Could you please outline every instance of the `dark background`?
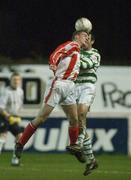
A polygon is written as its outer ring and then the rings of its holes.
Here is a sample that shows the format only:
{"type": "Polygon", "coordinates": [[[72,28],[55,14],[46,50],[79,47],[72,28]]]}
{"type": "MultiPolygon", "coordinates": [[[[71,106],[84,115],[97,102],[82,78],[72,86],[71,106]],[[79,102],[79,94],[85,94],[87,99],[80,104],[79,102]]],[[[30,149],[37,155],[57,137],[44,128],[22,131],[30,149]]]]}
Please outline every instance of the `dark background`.
{"type": "Polygon", "coordinates": [[[61,43],[70,39],[73,31],[74,31],[74,24],[76,19],[80,17],[84,16],[90,19],[93,25],[93,31],[95,35],[96,39],[95,47],[100,51],[102,58],[102,65],[131,65],[131,1],[112,0],[108,1],[92,0],[79,0],[74,1],[68,0],[64,1],[42,0],[12,0],[6,1],[0,1],[0,55],[8,57],[18,64],[19,59],[31,57],[35,59],[35,63],[37,63],[37,59],[36,57],[40,56],[45,57],[40,61],[43,63],[47,63],[47,58],[52,50],[61,43]]]}

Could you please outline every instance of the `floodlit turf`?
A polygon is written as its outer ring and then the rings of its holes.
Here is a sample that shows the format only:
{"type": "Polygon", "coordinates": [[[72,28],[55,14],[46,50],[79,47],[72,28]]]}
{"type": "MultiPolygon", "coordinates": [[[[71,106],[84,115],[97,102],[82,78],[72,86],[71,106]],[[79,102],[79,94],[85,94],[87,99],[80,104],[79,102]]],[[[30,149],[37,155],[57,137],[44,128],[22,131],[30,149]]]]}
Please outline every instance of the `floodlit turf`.
{"type": "Polygon", "coordinates": [[[4,153],[0,155],[0,180],[82,180],[86,179],[91,180],[131,180],[131,160],[130,158],[126,156],[116,155],[101,155],[97,157],[97,158],[99,162],[99,168],[87,177],[83,176],[84,165],[79,163],[72,155],[66,154],[50,154],[24,153],[23,156],[22,161],[23,165],[20,167],[11,167],[10,164],[11,153],[4,153]]]}

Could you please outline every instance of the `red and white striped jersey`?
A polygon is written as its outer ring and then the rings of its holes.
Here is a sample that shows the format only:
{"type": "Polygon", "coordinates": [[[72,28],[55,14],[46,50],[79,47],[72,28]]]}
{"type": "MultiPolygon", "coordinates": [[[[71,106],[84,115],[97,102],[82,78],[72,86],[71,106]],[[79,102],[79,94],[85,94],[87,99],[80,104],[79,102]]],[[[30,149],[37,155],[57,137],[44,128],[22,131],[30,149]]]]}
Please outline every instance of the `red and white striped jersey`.
{"type": "Polygon", "coordinates": [[[78,74],[79,74],[80,60],[80,47],[78,43],[73,41],[66,41],[68,42],[64,43],[57,47],[55,51],[50,55],[49,64],[57,67],[55,73],[54,71],[55,77],[56,77],[60,79],[65,79],[74,80],[76,79],[78,74]]]}

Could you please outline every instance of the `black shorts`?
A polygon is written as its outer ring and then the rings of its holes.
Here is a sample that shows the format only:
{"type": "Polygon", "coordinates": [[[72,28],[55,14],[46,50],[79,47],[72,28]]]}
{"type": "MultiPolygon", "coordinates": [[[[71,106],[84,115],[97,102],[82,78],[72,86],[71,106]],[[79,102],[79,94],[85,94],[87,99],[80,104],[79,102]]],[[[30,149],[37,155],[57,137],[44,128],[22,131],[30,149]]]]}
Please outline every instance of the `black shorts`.
{"type": "Polygon", "coordinates": [[[0,116],[0,133],[5,133],[3,132],[9,131],[15,136],[16,136],[22,132],[23,132],[24,128],[20,126],[16,123],[12,125],[10,125],[8,121],[1,115],[0,116]]]}

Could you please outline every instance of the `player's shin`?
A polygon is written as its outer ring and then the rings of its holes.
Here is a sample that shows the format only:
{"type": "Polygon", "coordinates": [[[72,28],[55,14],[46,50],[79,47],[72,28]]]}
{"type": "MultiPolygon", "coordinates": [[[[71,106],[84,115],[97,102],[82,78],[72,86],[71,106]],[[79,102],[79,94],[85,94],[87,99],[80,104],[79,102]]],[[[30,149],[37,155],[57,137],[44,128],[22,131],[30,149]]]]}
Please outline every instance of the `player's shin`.
{"type": "MultiPolygon", "coordinates": [[[[36,127],[31,123],[29,123],[25,129],[22,135],[18,141],[15,146],[14,154],[16,158],[20,159],[23,151],[24,146],[30,138],[34,133],[36,131],[37,127],[36,127]]],[[[12,161],[12,165],[16,164],[18,163],[16,163],[12,161]]],[[[19,161],[18,164],[20,164],[19,161]]]]}
{"type": "Polygon", "coordinates": [[[70,144],[73,145],[71,144],[76,144],[76,142],[78,138],[79,131],[79,127],[78,126],[72,127],[70,125],[69,130],[69,134],[70,144]]]}
{"type": "Polygon", "coordinates": [[[50,106],[47,104],[46,103],[44,107],[43,105],[39,112],[38,116],[30,123],[28,124],[24,131],[22,135],[19,139],[17,143],[18,144],[22,145],[23,146],[25,145],[30,138],[35,132],[38,127],[44,122],[45,122],[47,118],[54,108],[55,107],[50,106]]]}
{"type": "Polygon", "coordinates": [[[83,154],[85,155],[86,159],[86,163],[89,164],[93,161],[91,160],[94,160],[95,159],[92,148],[92,143],[90,138],[89,137],[85,139],[83,143],[83,154]]]}
{"type": "Polygon", "coordinates": [[[18,141],[18,143],[22,145],[23,147],[25,145],[30,138],[34,133],[36,131],[37,127],[36,127],[31,123],[29,123],[25,129],[22,135],[18,141]]]}
{"type": "Polygon", "coordinates": [[[67,151],[68,151],[72,154],[75,155],[77,153],[81,153],[82,149],[81,151],[81,148],[79,144],[76,144],[77,138],[78,140],[79,129],[76,125],[75,127],[69,127],[69,133],[70,141],[70,145],[66,147],[67,151]]]}
{"type": "Polygon", "coordinates": [[[78,138],[76,144],[79,144],[82,148],[83,144],[86,134],[86,127],[85,126],[83,127],[79,127],[79,133],[78,138]]]}
{"type": "Polygon", "coordinates": [[[98,168],[98,164],[95,158],[93,153],[91,140],[89,137],[84,140],[83,148],[83,152],[86,158],[86,164],[85,169],[83,175],[85,176],[89,175],[92,171],[93,170],[97,168],[98,168]]]}

